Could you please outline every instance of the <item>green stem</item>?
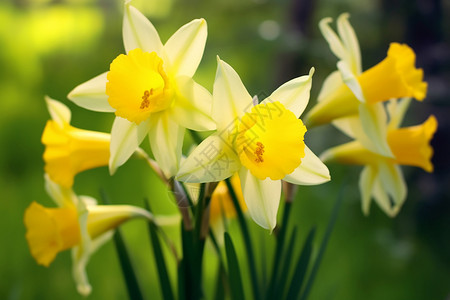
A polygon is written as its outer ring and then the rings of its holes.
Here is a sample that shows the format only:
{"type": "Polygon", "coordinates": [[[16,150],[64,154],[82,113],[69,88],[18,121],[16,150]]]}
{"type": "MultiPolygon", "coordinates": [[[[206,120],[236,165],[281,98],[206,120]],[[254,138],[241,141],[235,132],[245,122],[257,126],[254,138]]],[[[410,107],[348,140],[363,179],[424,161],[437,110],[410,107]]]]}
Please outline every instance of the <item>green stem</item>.
{"type": "Polygon", "coordinates": [[[252,246],[249,231],[245,219],[244,215],[240,206],[239,201],[235,192],[232,186],[230,179],[229,178],[225,180],[227,186],[237,214],[239,223],[241,228],[242,235],[246,249],[249,267],[251,277],[251,281],[253,290],[254,299],[261,299],[260,297],[255,262],[253,254],[253,250],[252,246]]]}

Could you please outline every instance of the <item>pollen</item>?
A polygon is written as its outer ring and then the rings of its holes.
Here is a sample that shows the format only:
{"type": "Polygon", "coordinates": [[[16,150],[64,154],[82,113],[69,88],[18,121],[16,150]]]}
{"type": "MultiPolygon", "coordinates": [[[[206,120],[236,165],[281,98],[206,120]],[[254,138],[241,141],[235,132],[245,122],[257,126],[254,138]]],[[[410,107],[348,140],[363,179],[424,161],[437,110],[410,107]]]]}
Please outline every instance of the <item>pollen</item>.
{"type": "Polygon", "coordinates": [[[149,107],[150,103],[149,97],[152,95],[153,95],[153,89],[150,89],[150,91],[146,90],[144,93],[144,96],[142,96],[142,101],[140,107],[140,109],[145,109],[149,107]]]}
{"type": "Polygon", "coordinates": [[[263,156],[264,150],[264,146],[261,142],[257,142],[256,144],[257,148],[255,150],[254,155],[256,156],[255,161],[255,162],[260,163],[264,162],[263,156]]]}

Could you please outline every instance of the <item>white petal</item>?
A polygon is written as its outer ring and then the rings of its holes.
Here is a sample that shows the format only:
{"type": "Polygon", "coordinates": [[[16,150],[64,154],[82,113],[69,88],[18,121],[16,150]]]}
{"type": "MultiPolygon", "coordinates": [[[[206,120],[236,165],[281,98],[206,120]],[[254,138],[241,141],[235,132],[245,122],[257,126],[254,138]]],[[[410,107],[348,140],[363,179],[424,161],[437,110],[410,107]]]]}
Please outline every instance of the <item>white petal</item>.
{"type": "Polygon", "coordinates": [[[281,103],[288,109],[294,113],[297,118],[302,114],[308,103],[310,95],[310,91],[312,83],[312,77],[314,73],[314,68],[311,68],[309,74],[309,75],[302,76],[294,79],[286,83],[281,86],[276,90],[267,98],[263,102],[263,103],[279,101],[281,103]]]}
{"type": "Polygon", "coordinates": [[[411,102],[412,98],[408,97],[409,98],[403,98],[399,100],[395,99],[392,99],[388,102],[387,107],[390,119],[388,127],[390,129],[395,129],[399,128],[403,120],[407,110],[408,109],[411,102]]]}
{"type": "Polygon", "coordinates": [[[65,105],[62,103],[47,96],[45,96],[45,100],[51,117],[61,128],[65,125],[63,124],[69,124],[71,119],[71,112],[69,108],[65,105]]]}
{"type": "Polygon", "coordinates": [[[346,50],[340,39],[335,32],[331,29],[329,25],[332,21],[332,19],[330,18],[325,18],[320,21],[319,26],[321,32],[324,37],[328,43],[332,52],[340,59],[342,60],[346,60],[348,55],[346,50]]]}
{"type": "Polygon", "coordinates": [[[370,208],[370,204],[377,174],[377,170],[371,166],[367,166],[362,170],[359,181],[359,185],[362,201],[362,210],[365,216],[369,215],[370,208]]]}
{"type": "Polygon", "coordinates": [[[173,118],[181,125],[187,128],[198,131],[212,130],[216,129],[216,123],[211,119],[212,107],[212,96],[205,88],[197,83],[192,78],[185,76],[176,78],[179,94],[177,97],[175,105],[171,108],[171,114],[173,114],[173,118]]]}
{"type": "Polygon", "coordinates": [[[361,121],[361,125],[354,128],[355,135],[366,148],[381,155],[389,157],[394,157],[388,144],[387,139],[387,117],[382,103],[368,104],[359,104],[359,120],[361,121]],[[361,127],[363,131],[360,131],[361,127]]]}
{"type": "Polygon", "coordinates": [[[196,19],[178,29],[169,39],[164,46],[164,49],[166,53],[170,67],[170,72],[175,75],[181,76],[183,75],[191,77],[194,75],[202,58],[205,46],[207,35],[207,25],[205,19],[196,19]]]}
{"type": "Polygon", "coordinates": [[[406,198],[407,190],[406,184],[404,180],[402,172],[399,166],[389,163],[383,163],[378,165],[379,169],[380,179],[381,184],[383,188],[391,197],[394,204],[395,212],[399,212],[398,211],[404,202],[406,198]]]}
{"type": "Polygon", "coordinates": [[[149,121],[147,120],[142,122],[138,125],[120,117],[116,117],[112,127],[111,136],[109,168],[111,175],[115,173],[116,169],[126,162],[132,154],[136,151],[149,130],[149,121]]]}
{"type": "Polygon", "coordinates": [[[318,102],[320,102],[321,101],[334,92],[342,85],[344,84],[342,77],[339,71],[337,70],[333,72],[325,79],[325,80],[321,88],[320,92],[318,96],[318,102]]]}
{"type": "Polygon", "coordinates": [[[156,161],[167,178],[174,176],[177,172],[180,164],[182,147],[185,128],[180,126],[178,123],[173,120],[167,112],[163,112],[158,114],[154,114],[150,120],[150,124],[149,139],[151,148],[156,161]]]}
{"type": "Polygon", "coordinates": [[[77,204],[77,201],[76,196],[71,189],[66,188],[56,183],[51,180],[48,174],[44,174],[45,184],[45,188],[48,194],[52,199],[58,207],[68,207],[66,206],[77,204]]]}
{"type": "Polygon", "coordinates": [[[361,74],[362,71],[361,66],[361,60],[360,47],[354,30],[348,21],[349,15],[348,13],[343,13],[338,17],[337,24],[338,32],[341,39],[345,47],[348,54],[348,60],[347,62],[351,68],[353,73],[357,75],[361,74]]]}
{"type": "Polygon", "coordinates": [[[252,98],[246,89],[239,76],[233,68],[225,62],[217,58],[218,64],[213,91],[213,97],[212,118],[216,121],[218,131],[226,131],[233,134],[240,119],[247,111],[250,111],[253,106],[252,98]]]}
{"type": "Polygon", "coordinates": [[[94,111],[105,112],[113,112],[116,110],[110,106],[108,102],[108,97],[106,93],[107,71],[93,78],[88,81],[81,84],[76,87],[69,93],[68,98],[77,105],[86,109],[94,111]]]}
{"type": "Polygon", "coordinates": [[[350,89],[358,100],[363,103],[366,102],[365,98],[358,80],[357,79],[356,75],[352,71],[349,65],[349,64],[344,61],[340,61],[336,64],[341,74],[342,78],[344,82],[350,89]]]}
{"type": "Polygon", "coordinates": [[[375,200],[375,201],[379,206],[388,216],[393,217],[394,217],[396,213],[395,211],[395,207],[392,206],[389,196],[387,192],[382,186],[380,181],[379,178],[376,178],[375,183],[373,189],[373,196],[375,200]]]}
{"type": "Polygon", "coordinates": [[[293,173],[287,175],[283,180],[294,184],[305,185],[314,185],[321,184],[330,180],[331,179],[329,171],[326,165],[305,145],[305,156],[302,160],[300,166],[293,171],[293,173]]]}
{"type": "Polygon", "coordinates": [[[163,51],[163,45],[157,32],[152,23],[139,11],[127,2],[125,5],[125,9],[123,25],[123,36],[124,46],[127,53],[134,49],[139,48],[146,52],[156,52],[161,58],[163,51]]]}
{"type": "Polygon", "coordinates": [[[248,208],[250,215],[256,223],[262,227],[271,231],[275,228],[277,220],[277,214],[280,201],[281,191],[281,180],[272,180],[269,178],[261,180],[252,175],[250,171],[243,167],[242,167],[239,173],[244,199],[248,208]]]}
{"type": "Polygon", "coordinates": [[[226,179],[239,170],[240,166],[240,162],[237,156],[226,140],[222,139],[222,137],[217,135],[212,135],[207,138],[201,143],[194,150],[183,163],[177,175],[178,180],[186,182],[215,182],[226,179]]]}
{"type": "Polygon", "coordinates": [[[359,119],[359,115],[357,114],[349,117],[347,117],[336,119],[332,121],[332,124],[345,134],[350,137],[355,139],[356,136],[355,131],[359,129],[359,131],[363,132],[361,126],[361,122],[359,119]]]}

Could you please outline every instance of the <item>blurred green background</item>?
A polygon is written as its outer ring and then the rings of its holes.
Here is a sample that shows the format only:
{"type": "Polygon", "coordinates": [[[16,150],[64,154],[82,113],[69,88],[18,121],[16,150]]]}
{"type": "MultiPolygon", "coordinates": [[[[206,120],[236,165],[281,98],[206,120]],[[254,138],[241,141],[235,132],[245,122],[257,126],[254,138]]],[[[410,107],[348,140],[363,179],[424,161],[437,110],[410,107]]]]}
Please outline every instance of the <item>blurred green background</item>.
{"type": "MultiPolygon", "coordinates": [[[[449,132],[450,102],[450,2],[443,0],[292,0],[194,0],[190,1],[172,0],[136,1],[132,3],[153,21],[164,43],[177,28],[195,18],[204,17],[208,23],[208,41],[203,59],[195,78],[211,91],[214,78],[217,55],[232,65],[240,75],[251,94],[268,95],[283,82],[308,72],[311,65],[316,68],[310,107],[314,104],[322,81],[335,67],[336,60],[321,36],[317,24],[320,19],[329,16],[335,18],[342,12],[349,12],[361,46],[364,70],[384,59],[390,42],[406,42],[417,52],[417,65],[425,70],[425,78],[429,85],[428,97],[423,103],[413,102],[405,123],[409,125],[421,123],[431,114],[435,114],[440,125],[433,141],[435,172],[430,174],[416,168],[403,168],[409,189],[409,196],[400,214],[394,219],[388,218],[373,204],[369,218],[361,214],[358,186],[359,167],[329,166],[334,181],[318,187],[300,187],[294,207],[294,223],[300,227],[298,240],[303,242],[311,225],[317,225],[319,239],[323,234],[337,192],[346,181],[345,198],[310,299],[448,299],[450,295],[450,136],[449,132]]],[[[41,136],[45,123],[49,116],[44,103],[44,94],[59,99],[72,109],[74,127],[109,132],[114,115],[91,112],[78,108],[67,100],[66,96],[73,87],[107,70],[111,61],[123,51],[121,28],[123,12],[121,0],[7,0],[0,3],[0,209],[0,299],[80,299],[72,279],[70,253],[66,251],[60,254],[48,269],[37,265],[30,255],[24,236],[23,212],[33,199],[47,206],[53,205],[44,190],[41,136]]],[[[74,188],[77,193],[98,197],[100,187],[110,194],[112,203],[129,203],[141,206],[143,197],[149,198],[155,211],[162,213],[176,212],[176,208],[171,198],[143,162],[130,160],[111,178],[106,168],[91,170],[77,176],[74,188]]],[[[110,241],[92,257],[87,269],[93,289],[90,299],[125,299],[127,295],[114,247],[110,241]]],[[[134,221],[121,228],[132,254],[143,290],[148,299],[158,299],[161,295],[144,221],[134,221]]],[[[310,130],[307,134],[307,144],[317,153],[345,141],[344,136],[329,126],[310,130]]],[[[262,274],[270,272],[273,236],[252,224],[253,239],[262,251],[257,255],[262,274]]],[[[205,275],[205,293],[210,299],[215,283],[212,270],[205,275]]],[[[206,270],[216,269],[213,251],[207,247],[206,270]]],[[[233,232],[240,259],[245,261],[238,233],[233,232]]],[[[175,260],[167,254],[167,260],[174,268],[175,260]]],[[[176,228],[166,228],[176,239],[176,228]]]]}

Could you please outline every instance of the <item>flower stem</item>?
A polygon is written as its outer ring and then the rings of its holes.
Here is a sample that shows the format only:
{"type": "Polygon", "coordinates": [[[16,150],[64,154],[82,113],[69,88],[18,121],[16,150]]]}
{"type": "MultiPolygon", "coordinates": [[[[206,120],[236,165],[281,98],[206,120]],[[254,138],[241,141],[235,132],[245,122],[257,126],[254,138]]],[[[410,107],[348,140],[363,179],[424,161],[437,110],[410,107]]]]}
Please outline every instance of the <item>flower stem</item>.
{"type": "Polygon", "coordinates": [[[241,228],[242,235],[246,249],[251,278],[254,299],[261,299],[259,293],[258,281],[256,273],[256,269],[252,246],[249,231],[245,219],[236,194],[232,186],[230,179],[229,178],[225,180],[227,186],[237,214],[239,223],[241,228]]]}

